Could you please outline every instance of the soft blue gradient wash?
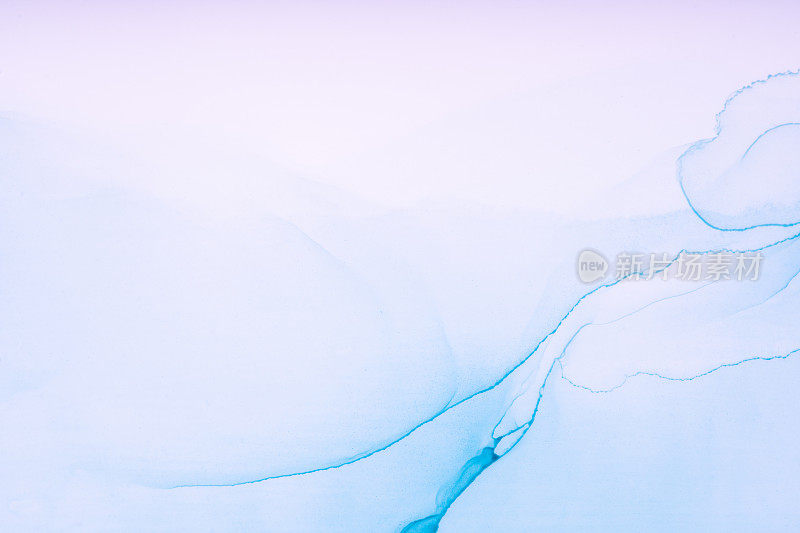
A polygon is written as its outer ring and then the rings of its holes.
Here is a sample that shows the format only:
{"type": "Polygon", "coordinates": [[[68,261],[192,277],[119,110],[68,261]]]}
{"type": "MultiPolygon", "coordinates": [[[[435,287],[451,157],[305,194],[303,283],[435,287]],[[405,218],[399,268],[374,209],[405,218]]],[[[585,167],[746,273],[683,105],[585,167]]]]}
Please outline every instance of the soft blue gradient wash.
{"type": "Polygon", "coordinates": [[[18,119],[0,119],[0,426],[0,519],[10,531],[508,531],[639,530],[790,531],[800,527],[800,473],[798,401],[800,333],[795,322],[800,294],[800,75],[788,71],[752,83],[725,100],[714,136],[670,153],[615,193],[652,207],[653,216],[591,217],[592,205],[573,219],[518,211],[433,209],[383,212],[337,190],[283,176],[274,182],[273,201],[258,217],[212,218],[129,189],[97,186],[107,174],[150,171],[138,162],[18,119]],[[763,257],[758,281],[609,280],[585,286],[575,276],[575,256],[586,247],[612,255],[626,251],[679,253],[760,252],[763,257]],[[668,195],[680,196],[683,208],[671,210],[668,195]]]}

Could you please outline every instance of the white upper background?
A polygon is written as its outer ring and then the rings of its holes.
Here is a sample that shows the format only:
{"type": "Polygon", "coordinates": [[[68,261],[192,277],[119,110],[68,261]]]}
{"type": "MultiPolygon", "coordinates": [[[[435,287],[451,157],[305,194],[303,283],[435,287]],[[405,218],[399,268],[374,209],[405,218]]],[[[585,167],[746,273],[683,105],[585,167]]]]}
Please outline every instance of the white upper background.
{"type": "Polygon", "coordinates": [[[162,171],[126,179],[151,192],[234,212],[259,193],[260,176],[243,181],[238,168],[257,169],[245,157],[260,158],[267,168],[337,186],[388,206],[410,206],[421,202],[486,204],[568,212],[607,185],[624,181],[664,150],[711,135],[722,97],[748,82],[774,72],[797,68],[800,30],[791,3],[746,4],[737,2],[597,3],[355,2],[248,2],[112,2],[4,2],[0,7],[0,113],[45,122],[126,148],[162,165],[162,171]],[[214,203],[222,187],[233,200],[222,207],[214,203]]]}

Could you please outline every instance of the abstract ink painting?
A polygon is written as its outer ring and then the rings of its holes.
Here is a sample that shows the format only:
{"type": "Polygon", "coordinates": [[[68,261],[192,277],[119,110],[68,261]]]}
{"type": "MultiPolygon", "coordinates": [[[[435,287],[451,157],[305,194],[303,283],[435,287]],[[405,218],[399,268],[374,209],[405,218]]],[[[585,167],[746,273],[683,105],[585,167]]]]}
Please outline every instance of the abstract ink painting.
{"type": "Polygon", "coordinates": [[[343,532],[800,531],[800,327],[800,6],[793,2],[677,3],[505,1],[249,2],[5,0],[0,7],[0,532],[343,532]]]}

